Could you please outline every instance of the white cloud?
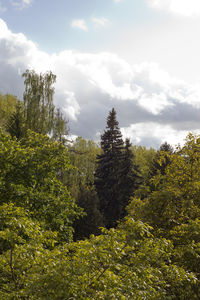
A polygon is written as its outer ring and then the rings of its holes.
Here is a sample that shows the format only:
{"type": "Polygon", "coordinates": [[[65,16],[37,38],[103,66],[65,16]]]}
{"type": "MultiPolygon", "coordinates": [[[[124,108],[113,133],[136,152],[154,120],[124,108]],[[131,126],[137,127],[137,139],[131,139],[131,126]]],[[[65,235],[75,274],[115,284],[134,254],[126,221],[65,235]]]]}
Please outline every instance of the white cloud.
{"type": "MultiPolygon", "coordinates": [[[[157,147],[158,145],[163,143],[167,141],[170,144],[174,146],[179,144],[183,144],[184,140],[189,132],[186,130],[177,130],[172,127],[173,126],[168,125],[164,125],[154,122],[147,123],[141,122],[143,123],[139,123],[133,124],[126,128],[121,129],[124,137],[134,137],[133,140],[136,145],[144,144],[153,147],[157,147]]],[[[197,133],[194,129],[193,133],[197,133]]]]}
{"type": "Polygon", "coordinates": [[[161,113],[166,107],[173,106],[173,103],[169,103],[171,102],[167,99],[167,95],[165,93],[161,92],[160,94],[153,93],[150,98],[149,95],[144,93],[141,97],[139,101],[139,103],[142,107],[150,112],[155,115],[157,115],[161,113]]]}
{"type": "Polygon", "coordinates": [[[17,8],[21,10],[22,9],[26,8],[26,7],[30,6],[33,0],[11,0],[11,4],[17,8]]]}
{"type": "Polygon", "coordinates": [[[111,24],[111,23],[108,19],[104,18],[105,17],[99,18],[93,17],[92,20],[94,23],[96,28],[103,27],[105,27],[111,24]]]}
{"type": "Polygon", "coordinates": [[[147,0],[150,5],[158,9],[162,9],[167,10],[173,13],[179,14],[181,15],[190,17],[191,16],[195,16],[200,15],[200,1],[198,0],[147,0]]]}
{"type": "Polygon", "coordinates": [[[66,96],[64,105],[62,106],[62,110],[65,112],[66,116],[72,120],[77,121],[77,117],[80,113],[80,108],[79,104],[76,99],[75,96],[74,92],[65,91],[64,93],[65,95],[66,96]]]}
{"type": "Polygon", "coordinates": [[[88,28],[84,19],[74,19],[71,24],[72,29],[73,28],[77,28],[80,29],[84,31],[88,31],[88,28]]]}
{"type": "Polygon", "coordinates": [[[11,32],[8,28],[5,22],[1,19],[0,20],[0,39],[4,38],[5,36],[5,38],[9,36],[11,33],[11,32]]]}
{"type": "Polygon", "coordinates": [[[22,99],[23,89],[23,80],[20,74],[28,68],[33,69],[37,72],[43,72],[50,70],[58,76],[55,88],[55,104],[61,107],[69,120],[70,134],[80,135],[86,138],[95,138],[104,130],[107,116],[112,107],[116,108],[118,119],[124,133],[130,137],[135,142],[154,146],[158,146],[165,140],[171,143],[177,143],[190,130],[198,130],[200,126],[199,120],[200,108],[200,84],[192,85],[176,79],[172,77],[155,63],[143,63],[139,65],[132,66],[116,55],[111,53],[100,53],[94,54],[77,52],[68,50],[52,55],[40,51],[36,45],[21,33],[17,34],[11,32],[4,21],[0,19],[0,91],[4,93],[12,93],[22,99]]]}

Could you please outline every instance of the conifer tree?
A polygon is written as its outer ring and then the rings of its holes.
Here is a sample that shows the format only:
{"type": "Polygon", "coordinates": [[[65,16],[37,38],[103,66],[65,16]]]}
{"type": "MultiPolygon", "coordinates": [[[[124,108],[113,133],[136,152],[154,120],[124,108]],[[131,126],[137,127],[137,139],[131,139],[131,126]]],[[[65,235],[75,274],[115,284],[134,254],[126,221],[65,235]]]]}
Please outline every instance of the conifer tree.
{"type": "Polygon", "coordinates": [[[131,150],[131,146],[132,146],[128,137],[125,141],[125,146],[124,153],[121,166],[122,170],[121,170],[123,175],[121,179],[120,188],[121,186],[120,192],[121,198],[122,198],[120,202],[121,204],[121,218],[125,216],[126,212],[126,207],[129,203],[130,197],[134,195],[134,193],[142,182],[142,178],[140,173],[139,168],[135,161],[135,157],[133,151],[131,150]]]}
{"type": "Polygon", "coordinates": [[[92,234],[98,235],[102,232],[99,228],[104,226],[103,222],[103,218],[102,215],[99,210],[99,200],[97,194],[95,190],[91,185],[91,187],[81,186],[79,192],[78,197],[76,200],[76,204],[80,207],[84,209],[84,211],[85,215],[81,217],[77,220],[74,223],[74,240],[80,240],[86,238],[90,238],[88,237],[92,234]]]}
{"type": "Polygon", "coordinates": [[[103,153],[97,156],[97,168],[95,174],[95,184],[100,203],[100,210],[103,215],[104,219],[104,223],[107,228],[115,226],[120,217],[122,213],[121,197],[120,192],[122,173],[123,171],[121,167],[122,165],[124,144],[121,132],[118,126],[118,122],[116,119],[116,112],[113,108],[109,114],[107,121],[107,125],[106,130],[101,137],[101,146],[103,153]]]}

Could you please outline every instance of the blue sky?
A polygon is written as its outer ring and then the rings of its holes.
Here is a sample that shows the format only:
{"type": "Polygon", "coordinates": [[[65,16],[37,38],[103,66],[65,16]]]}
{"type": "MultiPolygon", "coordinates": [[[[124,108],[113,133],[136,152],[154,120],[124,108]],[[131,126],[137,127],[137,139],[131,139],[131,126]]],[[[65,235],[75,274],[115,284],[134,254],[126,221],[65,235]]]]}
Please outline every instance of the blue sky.
{"type": "Polygon", "coordinates": [[[6,7],[6,11],[0,14],[7,23],[12,31],[17,32],[23,32],[29,38],[39,44],[41,49],[50,53],[60,51],[67,48],[79,50],[81,49],[89,51],[97,51],[102,48],[109,49],[111,41],[109,37],[115,37],[117,33],[122,32],[131,27],[143,25],[148,19],[151,23],[152,14],[155,16],[154,12],[147,7],[142,0],[125,0],[116,3],[114,0],[61,0],[57,1],[45,0],[37,0],[33,1],[22,9],[20,9],[7,0],[1,0],[2,7],[6,7]],[[73,19],[84,19],[88,27],[88,31],[84,33],[80,30],[75,30],[71,26],[73,19]],[[106,18],[110,23],[105,30],[97,29],[94,25],[93,18],[106,18]]]}
{"type": "Polygon", "coordinates": [[[200,0],[42,0],[0,0],[0,92],[16,94],[20,100],[23,96],[23,82],[21,75],[27,68],[42,72],[52,70],[57,76],[55,99],[55,104],[61,107],[69,121],[71,134],[97,140],[105,127],[106,116],[112,107],[116,108],[122,131],[124,135],[130,137],[133,143],[156,147],[166,140],[173,144],[181,142],[189,131],[200,132],[200,40],[200,0]]]}

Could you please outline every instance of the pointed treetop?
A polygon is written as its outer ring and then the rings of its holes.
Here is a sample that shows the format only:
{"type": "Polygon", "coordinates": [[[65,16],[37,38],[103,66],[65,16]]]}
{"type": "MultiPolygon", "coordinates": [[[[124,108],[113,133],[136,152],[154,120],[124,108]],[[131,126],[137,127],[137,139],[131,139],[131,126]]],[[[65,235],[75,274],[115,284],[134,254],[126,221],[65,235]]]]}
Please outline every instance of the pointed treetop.
{"type": "Polygon", "coordinates": [[[127,148],[127,149],[132,146],[131,141],[130,143],[130,138],[126,138],[125,141],[125,148],[127,148]]]}
{"type": "Polygon", "coordinates": [[[116,119],[116,112],[114,108],[112,108],[112,109],[109,113],[108,117],[107,118],[107,128],[114,129],[114,128],[118,128],[119,123],[116,119]]]}

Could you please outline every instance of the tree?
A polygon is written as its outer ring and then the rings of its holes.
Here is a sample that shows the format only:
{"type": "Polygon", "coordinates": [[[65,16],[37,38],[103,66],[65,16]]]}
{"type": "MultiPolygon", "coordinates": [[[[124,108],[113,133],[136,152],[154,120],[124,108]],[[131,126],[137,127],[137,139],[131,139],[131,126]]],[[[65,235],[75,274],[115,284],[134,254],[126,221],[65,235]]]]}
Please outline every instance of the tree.
{"type": "Polygon", "coordinates": [[[133,151],[135,159],[135,161],[138,166],[142,177],[144,181],[147,179],[149,172],[149,170],[156,153],[156,150],[152,148],[148,149],[144,146],[137,146],[135,145],[131,147],[132,152],[133,151]]]}
{"type": "MultiPolygon", "coordinates": [[[[154,176],[151,183],[154,187],[143,201],[143,215],[142,219],[147,222],[167,237],[170,235],[170,231],[176,226],[187,223],[191,220],[200,219],[200,171],[200,137],[190,134],[188,134],[184,147],[178,146],[175,152],[167,154],[168,163],[166,167],[163,175],[161,171],[155,176],[154,176]]],[[[166,163],[166,153],[164,150],[161,154],[159,163],[161,166],[166,163]]]]}
{"type": "Polygon", "coordinates": [[[144,178],[143,184],[140,186],[137,192],[137,196],[141,198],[142,199],[146,198],[152,191],[156,189],[155,186],[153,178],[159,174],[161,175],[159,176],[164,176],[165,173],[168,165],[170,164],[170,158],[174,151],[172,146],[166,142],[160,146],[160,147],[158,151],[153,155],[149,165],[147,174],[144,178]]]}
{"type": "Polygon", "coordinates": [[[153,177],[158,174],[159,171],[162,174],[160,175],[164,175],[166,168],[170,162],[170,159],[168,158],[168,154],[172,154],[173,152],[173,147],[169,144],[166,142],[161,145],[159,150],[157,152],[154,158],[150,167],[149,174],[149,179],[153,177]],[[165,159],[162,159],[162,163],[160,163],[160,159],[162,155],[162,158],[164,155],[165,159]]]}
{"type": "Polygon", "coordinates": [[[79,218],[74,224],[74,240],[80,240],[86,238],[90,238],[88,237],[92,234],[99,235],[101,232],[99,228],[104,226],[103,222],[103,218],[100,212],[99,207],[99,200],[96,192],[94,188],[95,187],[91,187],[83,186],[79,188],[79,192],[78,197],[76,200],[77,205],[82,208],[84,209],[85,214],[84,216],[79,218]]]}
{"type": "Polygon", "coordinates": [[[40,74],[35,73],[35,71],[26,70],[26,72],[22,76],[26,79],[24,80],[25,88],[23,99],[25,115],[25,125],[26,129],[30,129],[38,133],[44,134],[51,133],[54,123],[54,106],[53,101],[54,89],[52,86],[56,80],[56,76],[52,72],[48,72],[44,74],[40,73],[40,74]]]}
{"type": "Polygon", "coordinates": [[[128,218],[119,228],[107,230],[103,228],[101,236],[93,236],[88,240],[78,242],[66,245],[61,249],[57,249],[43,257],[32,279],[27,285],[26,290],[33,299],[130,299],[137,300],[148,299],[196,299],[194,289],[196,281],[195,276],[191,273],[171,262],[173,247],[172,243],[163,238],[154,238],[151,227],[139,221],[135,222],[132,218],[128,218]]]}
{"type": "Polygon", "coordinates": [[[121,198],[119,197],[120,193],[120,183],[122,174],[121,165],[122,160],[123,156],[124,143],[122,139],[122,135],[118,126],[118,122],[116,119],[116,112],[113,108],[109,114],[107,121],[107,129],[101,137],[101,146],[103,153],[97,156],[97,166],[95,174],[95,184],[100,203],[100,210],[104,217],[104,222],[107,228],[115,226],[117,221],[120,217],[122,212],[122,207],[120,202],[121,198]]]}
{"type": "Polygon", "coordinates": [[[10,95],[11,94],[2,95],[0,92],[0,126],[5,133],[7,129],[7,123],[12,114],[16,111],[16,106],[18,101],[16,96],[10,95]]]}
{"type": "Polygon", "coordinates": [[[60,142],[64,144],[66,143],[66,137],[68,134],[68,125],[67,127],[68,122],[67,121],[63,115],[63,114],[60,108],[57,108],[55,113],[54,114],[54,121],[53,126],[52,139],[60,142]]]}
{"type": "Polygon", "coordinates": [[[104,222],[106,227],[108,228],[116,226],[117,222],[124,214],[125,207],[127,203],[128,199],[130,195],[129,193],[124,186],[124,182],[127,181],[127,185],[129,185],[130,181],[134,183],[134,178],[132,177],[133,173],[131,170],[132,168],[132,163],[130,155],[128,142],[125,150],[121,132],[118,126],[118,122],[116,119],[116,112],[113,108],[110,112],[107,119],[107,129],[101,137],[101,147],[103,153],[97,156],[97,166],[95,174],[95,184],[100,203],[100,209],[104,217],[104,222]],[[126,163],[127,156],[129,157],[126,163]]]}
{"type": "Polygon", "coordinates": [[[0,206],[0,299],[28,299],[25,294],[25,289],[31,282],[32,277],[35,273],[35,269],[40,262],[48,255],[49,251],[47,248],[52,249],[52,248],[56,241],[57,232],[46,231],[42,228],[40,223],[31,218],[31,213],[21,207],[17,207],[12,203],[5,203],[0,206]]]}
{"type": "Polygon", "coordinates": [[[164,151],[161,152],[159,161],[157,161],[160,166],[166,166],[164,171],[158,170],[157,174],[152,179],[152,186],[154,187],[148,194],[146,198],[141,201],[135,198],[130,205],[130,214],[135,220],[140,219],[154,227],[154,234],[159,237],[164,237],[171,240],[174,248],[173,255],[173,262],[174,262],[189,272],[192,272],[197,279],[195,287],[193,288],[194,294],[193,299],[199,299],[200,293],[200,278],[199,273],[200,261],[199,257],[200,249],[200,177],[200,136],[189,134],[183,147],[178,146],[173,153],[164,151]]]}
{"type": "Polygon", "coordinates": [[[16,105],[16,110],[12,113],[7,122],[6,127],[7,132],[11,135],[12,138],[15,137],[18,139],[21,139],[25,134],[25,125],[24,114],[23,103],[20,101],[18,101],[16,105]]]}
{"type": "Polygon", "coordinates": [[[126,214],[126,208],[130,200],[131,196],[133,196],[135,192],[138,188],[142,181],[141,172],[140,174],[139,168],[135,161],[135,157],[133,152],[131,149],[131,144],[129,139],[125,139],[125,145],[122,162],[121,169],[122,167],[121,171],[123,175],[121,178],[120,187],[121,187],[120,194],[121,198],[122,198],[120,202],[122,207],[121,208],[121,214],[120,218],[123,218],[126,214]]]}
{"type": "MultiPolygon", "coordinates": [[[[157,190],[153,191],[150,197],[143,202],[143,212],[142,219],[146,221],[136,220],[131,213],[122,220],[116,228],[107,229],[103,228],[98,236],[93,235],[83,241],[71,242],[72,228],[72,223],[81,213],[60,180],[60,169],[69,169],[70,165],[66,148],[60,143],[52,141],[49,137],[28,131],[26,137],[20,140],[13,139],[5,134],[0,133],[0,299],[136,299],[199,299],[200,291],[199,260],[200,246],[200,186],[199,182],[200,158],[200,137],[189,135],[184,146],[177,149],[176,153],[170,154],[170,163],[167,167],[164,175],[158,174],[153,178],[157,183],[157,190]],[[150,224],[154,224],[154,229],[150,224]]],[[[80,203],[91,203],[96,191],[84,189],[80,199],[80,203]]]]}
{"type": "Polygon", "coordinates": [[[96,166],[96,156],[101,150],[95,142],[91,140],[86,140],[80,137],[79,137],[70,145],[68,145],[69,156],[73,168],[68,172],[64,174],[64,182],[69,188],[70,193],[75,200],[78,206],[84,209],[85,215],[79,219],[74,223],[74,239],[76,240],[88,237],[92,234],[99,234],[100,232],[99,227],[103,226],[102,216],[99,209],[99,200],[96,192],[94,188],[94,174],[96,166]]]}
{"type": "Polygon", "coordinates": [[[74,198],[78,201],[80,195],[80,191],[82,188],[87,190],[88,188],[90,189],[94,184],[94,175],[96,167],[96,157],[101,151],[100,147],[92,140],[86,140],[79,136],[71,145],[68,145],[68,149],[69,153],[70,161],[73,167],[73,169],[66,173],[64,180],[67,185],[72,196],[74,198]]]}
{"type": "Polygon", "coordinates": [[[43,224],[45,230],[57,231],[61,242],[65,241],[68,242],[72,240],[73,236],[73,223],[76,218],[81,215],[81,209],[77,207],[74,200],[71,197],[67,188],[60,179],[60,170],[66,171],[71,167],[67,149],[60,143],[52,141],[48,136],[44,136],[30,131],[28,131],[25,138],[18,141],[4,134],[0,134],[0,205],[6,203],[12,202],[17,206],[25,209],[29,211],[34,219],[43,224]]]}

